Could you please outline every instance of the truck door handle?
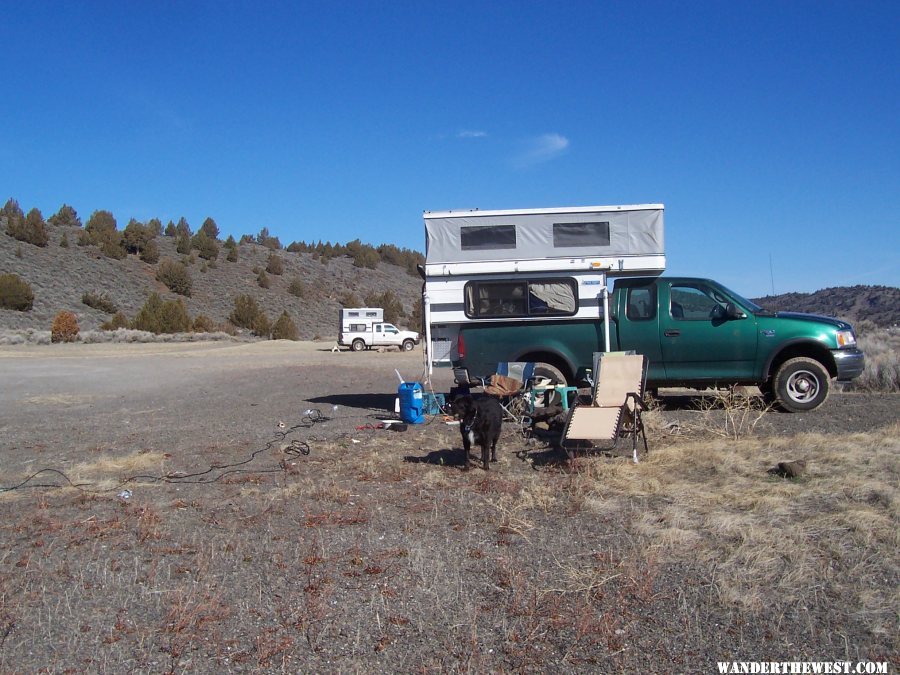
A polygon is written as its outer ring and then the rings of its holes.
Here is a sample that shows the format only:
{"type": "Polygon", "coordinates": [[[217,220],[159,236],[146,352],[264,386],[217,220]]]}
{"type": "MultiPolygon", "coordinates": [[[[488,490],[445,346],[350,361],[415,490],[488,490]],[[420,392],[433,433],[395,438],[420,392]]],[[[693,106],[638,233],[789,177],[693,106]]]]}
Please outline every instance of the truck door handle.
{"type": "Polygon", "coordinates": [[[675,337],[680,336],[680,330],[674,329],[668,329],[664,331],[664,335],[667,337],[675,337]]]}

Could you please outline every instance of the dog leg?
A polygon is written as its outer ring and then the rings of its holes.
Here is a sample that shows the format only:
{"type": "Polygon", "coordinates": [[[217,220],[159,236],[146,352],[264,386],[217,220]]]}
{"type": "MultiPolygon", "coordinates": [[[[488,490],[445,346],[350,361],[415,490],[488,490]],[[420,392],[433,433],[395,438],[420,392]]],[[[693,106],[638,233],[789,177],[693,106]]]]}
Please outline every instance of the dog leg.
{"type": "Polygon", "coordinates": [[[471,447],[471,441],[470,432],[463,431],[462,435],[463,447],[463,470],[469,470],[469,455],[471,447]]]}
{"type": "Polygon", "coordinates": [[[488,443],[486,441],[482,443],[482,462],[484,470],[489,470],[489,465],[490,451],[488,443]]]}

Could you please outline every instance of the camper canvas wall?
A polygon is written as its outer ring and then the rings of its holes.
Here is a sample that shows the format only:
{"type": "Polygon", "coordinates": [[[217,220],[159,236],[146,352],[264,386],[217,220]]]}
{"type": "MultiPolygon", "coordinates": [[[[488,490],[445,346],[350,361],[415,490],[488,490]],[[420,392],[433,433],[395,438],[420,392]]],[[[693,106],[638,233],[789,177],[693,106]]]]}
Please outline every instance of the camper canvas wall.
{"type": "Polygon", "coordinates": [[[423,297],[425,318],[427,367],[448,366],[459,359],[459,332],[464,325],[505,323],[520,327],[578,323],[592,326],[609,320],[605,309],[608,276],[659,274],[665,269],[662,204],[492,211],[425,212],[426,243],[425,286],[423,297]]]}

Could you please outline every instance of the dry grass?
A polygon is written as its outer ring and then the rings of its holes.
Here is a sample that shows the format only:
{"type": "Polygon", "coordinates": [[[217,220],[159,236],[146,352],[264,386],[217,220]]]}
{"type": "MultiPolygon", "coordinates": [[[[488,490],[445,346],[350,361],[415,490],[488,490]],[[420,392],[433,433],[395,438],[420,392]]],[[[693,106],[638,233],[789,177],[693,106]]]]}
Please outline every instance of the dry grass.
{"type": "Polygon", "coordinates": [[[853,388],[868,391],[895,392],[900,391],[900,328],[877,329],[860,336],[859,345],[866,355],[866,366],[862,375],[853,382],[853,388]]]}
{"type": "MultiPolygon", "coordinates": [[[[761,626],[746,648],[837,650],[843,639],[816,627],[822,618],[839,622],[849,641],[884,654],[897,647],[900,426],[864,434],[778,438],[675,437],[654,443],[650,455],[638,465],[619,458],[591,457],[568,465],[528,463],[514,458],[516,433],[504,433],[500,462],[488,473],[439,462],[403,462],[404,453],[420,457],[454,445],[458,431],[436,426],[428,431],[433,447],[426,451],[413,438],[373,431],[316,443],[314,452],[279,474],[238,474],[213,486],[140,485],[131,500],[71,491],[22,491],[5,498],[1,534],[10,545],[0,555],[0,670],[286,671],[627,671],[695,668],[731,650],[737,632],[761,626]],[[806,458],[808,472],[798,480],[775,479],[765,472],[779,460],[806,458]],[[793,624],[798,606],[806,608],[807,623],[793,624]]],[[[115,457],[100,448],[71,470],[78,479],[104,485],[130,473],[162,472],[170,458],[156,452],[115,457]]]]}
{"type": "Polygon", "coordinates": [[[896,584],[873,584],[873,580],[898,580],[900,547],[900,426],[895,425],[874,433],[843,436],[802,435],[790,438],[749,439],[736,442],[683,442],[661,449],[639,465],[599,461],[588,463],[573,479],[573,491],[584,499],[585,506],[599,514],[626,514],[624,525],[643,548],[669,560],[699,562],[709,573],[723,602],[755,610],[798,603],[823,604],[840,597],[854,605],[856,614],[883,635],[897,628],[896,608],[900,599],[896,584]],[[806,459],[808,471],[796,481],[774,478],[766,472],[780,460],[806,459]]]}

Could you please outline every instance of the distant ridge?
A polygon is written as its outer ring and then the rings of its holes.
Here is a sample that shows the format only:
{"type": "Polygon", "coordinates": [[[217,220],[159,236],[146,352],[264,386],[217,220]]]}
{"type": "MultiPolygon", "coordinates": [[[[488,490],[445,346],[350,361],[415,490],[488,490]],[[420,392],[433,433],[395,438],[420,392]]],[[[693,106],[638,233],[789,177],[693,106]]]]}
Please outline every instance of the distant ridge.
{"type": "Polygon", "coordinates": [[[855,324],[865,321],[871,322],[880,327],[894,326],[900,324],[900,288],[887,286],[862,285],[847,287],[833,287],[820,290],[813,293],[787,293],[753,299],[759,306],[776,311],[793,311],[833,316],[847,320],[855,324]]]}

